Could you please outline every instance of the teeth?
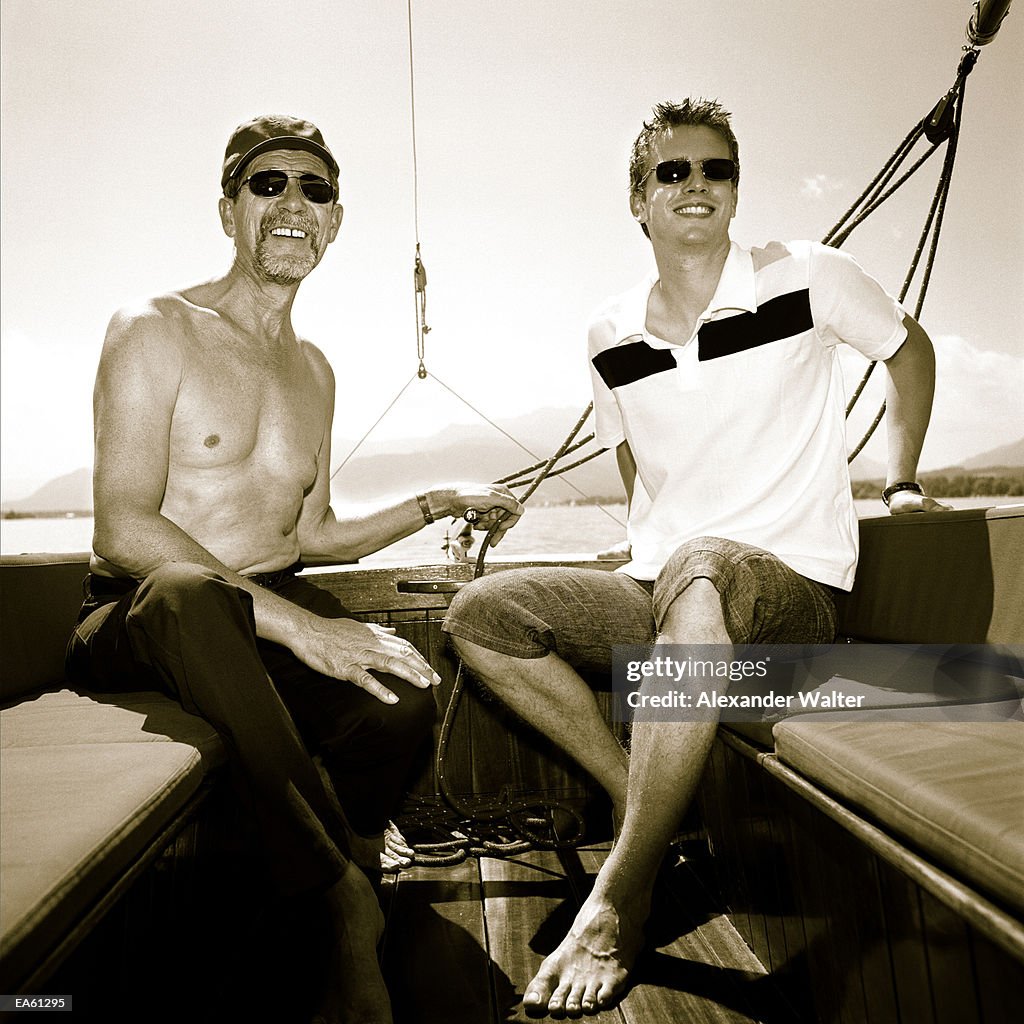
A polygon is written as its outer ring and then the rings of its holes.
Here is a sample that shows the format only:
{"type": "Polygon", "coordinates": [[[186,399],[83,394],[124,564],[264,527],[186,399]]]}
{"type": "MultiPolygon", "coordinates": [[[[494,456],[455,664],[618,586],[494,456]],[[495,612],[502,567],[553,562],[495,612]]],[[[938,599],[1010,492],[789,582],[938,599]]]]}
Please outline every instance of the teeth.
{"type": "Polygon", "coordinates": [[[298,228],[279,227],[272,229],[271,234],[276,236],[300,238],[305,238],[307,233],[298,228]]]}
{"type": "Polygon", "coordinates": [[[676,212],[682,214],[709,214],[713,212],[709,206],[705,206],[689,206],[677,208],[676,212]]]}

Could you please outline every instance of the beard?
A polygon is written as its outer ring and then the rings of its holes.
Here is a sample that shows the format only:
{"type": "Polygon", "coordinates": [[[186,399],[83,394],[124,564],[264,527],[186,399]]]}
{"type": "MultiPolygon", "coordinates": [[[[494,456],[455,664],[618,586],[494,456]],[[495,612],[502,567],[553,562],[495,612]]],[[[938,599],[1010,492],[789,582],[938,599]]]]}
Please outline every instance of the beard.
{"type": "Polygon", "coordinates": [[[279,218],[263,224],[255,252],[256,266],[267,281],[280,285],[291,285],[302,281],[317,265],[320,255],[317,225],[304,219],[299,222],[285,221],[279,218]],[[305,252],[285,253],[271,251],[269,241],[273,228],[282,226],[298,228],[306,232],[308,247],[305,252]]]}

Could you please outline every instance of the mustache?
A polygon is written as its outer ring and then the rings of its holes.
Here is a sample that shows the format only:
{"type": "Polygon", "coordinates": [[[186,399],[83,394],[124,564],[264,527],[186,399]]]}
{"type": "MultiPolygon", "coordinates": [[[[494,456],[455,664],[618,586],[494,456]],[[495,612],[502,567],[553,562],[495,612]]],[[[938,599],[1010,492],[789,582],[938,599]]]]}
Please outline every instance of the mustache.
{"type": "Polygon", "coordinates": [[[274,228],[285,227],[304,231],[314,241],[318,233],[318,227],[314,218],[306,216],[291,217],[270,214],[260,223],[260,240],[265,239],[274,228]]]}

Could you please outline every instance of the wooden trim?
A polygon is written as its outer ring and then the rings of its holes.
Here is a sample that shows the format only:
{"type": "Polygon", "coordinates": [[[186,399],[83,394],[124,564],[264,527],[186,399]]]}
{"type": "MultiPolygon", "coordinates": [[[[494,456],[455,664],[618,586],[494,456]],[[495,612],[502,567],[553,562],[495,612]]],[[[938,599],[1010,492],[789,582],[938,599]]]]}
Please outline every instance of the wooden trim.
{"type": "MultiPolygon", "coordinates": [[[[356,565],[325,570],[310,570],[305,574],[336,595],[349,610],[355,613],[385,612],[418,609],[446,609],[454,592],[422,593],[399,591],[398,584],[412,580],[426,583],[467,584],[474,579],[474,566],[470,563],[446,563],[433,565],[369,568],[356,565]]],[[[625,563],[620,560],[567,559],[558,560],[553,559],[513,561],[489,564],[485,568],[485,576],[511,568],[546,567],[567,567],[612,570],[625,563]]]]}
{"type": "Polygon", "coordinates": [[[212,791],[213,781],[206,779],[173,818],[111,884],[104,893],[71,928],[45,958],[23,982],[15,986],[15,990],[24,994],[32,994],[54,973],[99,924],[131,886],[161,855],[195,818],[212,791]]]}

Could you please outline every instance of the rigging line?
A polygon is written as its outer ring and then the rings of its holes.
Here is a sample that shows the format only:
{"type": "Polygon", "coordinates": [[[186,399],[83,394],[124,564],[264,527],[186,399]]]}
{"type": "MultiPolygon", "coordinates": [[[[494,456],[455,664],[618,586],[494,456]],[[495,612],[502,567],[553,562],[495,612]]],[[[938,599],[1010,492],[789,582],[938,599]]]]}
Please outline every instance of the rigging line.
{"type": "MultiPolygon", "coordinates": [[[[920,237],[917,249],[900,294],[901,304],[908,293],[925,247],[931,234],[931,243],[915,305],[914,318],[919,319],[923,308],[935,261],[942,228],[946,204],[950,190],[962,121],[966,78],[974,64],[969,64],[957,82],[953,122],[946,140],[947,147],[940,176],[926,222],[920,237]]],[[[884,399],[876,415],[859,442],[848,456],[848,463],[852,462],[868,442],[881,422],[886,410],[884,399]]],[[[876,364],[872,362],[868,367],[855,394],[847,406],[847,415],[854,405],[876,364]]]]}
{"type": "Polygon", "coordinates": [[[415,107],[414,74],[413,30],[412,21],[412,0],[407,0],[407,17],[409,60],[409,80],[411,123],[411,133],[413,176],[414,228],[418,257],[419,245],[419,221],[418,170],[416,136],[416,111],[415,107]]]}
{"type": "Polygon", "coordinates": [[[824,244],[833,244],[833,240],[838,234],[840,230],[866,200],[869,195],[883,179],[887,180],[886,175],[890,178],[893,172],[889,169],[902,162],[906,154],[913,146],[924,130],[919,122],[908,134],[875,177],[864,189],[860,195],[825,236],[822,240],[824,244]]]}
{"type": "Polygon", "coordinates": [[[421,249],[419,227],[419,192],[415,90],[415,74],[412,9],[412,0],[407,0],[407,16],[409,67],[410,115],[413,175],[413,192],[415,249],[413,275],[414,279],[414,299],[418,366],[417,375],[420,380],[425,379],[427,375],[425,364],[425,337],[431,331],[426,321],[426,296],[427,276],[421,257],[421,249]]]}
{"type": "MultiPolygon", "coordinates": [[[[544,466],[549,460],[543,459],[503,428],[488,417],[434,374],[428,371],[427,375],[443,387],[464,405],[506,437],[534,459],[539,460],[539,465],[544,466]]],[[[588,494],[569,480],[562,481],[582,497],[592,500],[592,496],[588,494]]],[[[624,526],[620,519],[614,515],[601,505],[596,505],[602,512],[620,526],[624,526]]],[[[513,479],[522,475],[525,471],[519,471],[513,475],[513,479]]]]}
{"type": "Polygon", "coordinates": [[[428,375],[477,415],[501,433],[534,459],[539,459],[539,456],[507,431],[488,417],[434,374],[428,372],[428,375]]]}
{"type": "MultiPolygon", "coordinates": [[[[511,481],[515,481],[520,477],[524,477],[529,473],[539,470],[548,461],[545,459],[500,479],[493,481],[494,484],[507,484],[511,481]]],[[[581,448],[595,438],[592,432],[582,439],[571,445],[564,453],[566,455],[573,453],[581,448]]]]}
{"type": "Polygon", "coordinates": [[[345,458],[332,473],[330,479],[333,480],[334,478],[362,445],[368,437],[398,401],[416,377],[415,373],[404,385],[369,429],[364,434],[346,456],[345,458]]]}

